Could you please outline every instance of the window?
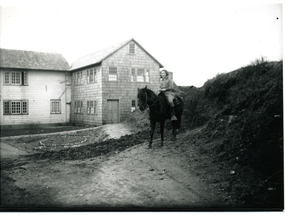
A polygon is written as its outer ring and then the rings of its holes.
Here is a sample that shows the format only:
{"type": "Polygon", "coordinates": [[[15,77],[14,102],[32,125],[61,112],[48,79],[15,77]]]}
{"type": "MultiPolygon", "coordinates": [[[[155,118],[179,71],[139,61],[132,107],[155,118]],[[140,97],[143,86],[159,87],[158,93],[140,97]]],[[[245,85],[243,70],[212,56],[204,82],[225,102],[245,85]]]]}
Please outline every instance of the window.
{"type": "Polygon", "coordinates": [[[51,105],[50,110],[51,110],[50,113],[53,114],[60,114],[61,112],[61,100],[59,99],[51,99],[50,102],[50,107],[51,105]]]}
{"type": "Polygon", "coordinates": [[[117,67],[109,67],[109,81],[117,81],[117,67]]]}
{"type": "Polygon", "coordinates": [[[92,69],[87,70],[87,82],[89,83],[93,83],[97,82],[97,76],[96,78],[97,69],[93,68],[95,69],[92,68],[92,69]]]}
{"type": "Polygon", "coordinates": [[[28,85],[28,81],[27,78],[28,80],[27,72],[12,71],[10,72],[5,72],[4,75],[4,85],[28,85]]]}
{"type": "Polygon", "coordinates": [[[150,82],[150,69],[140,68],[132,68],[131,71],[131,82],[150,82]]]}
{"type": "Polygon", "coordinates": [[[15,100],[7,101],[7,100],[3,102],[4,106],[3,108],[4,110],[4,115],[23,115],[28,114],[28,101],[26,100],[15,100]]]}
{"type": "Polygon", "coordinates": [[[74,112],[75,113],[82,113],[83,109],[82,111],[83,103],[82,101],[75,101],[74,112]]]}
{"type": "Polygon", "coordinates": [[[131,107],[131,112],[133,112],[136,108],[136,100],[132,100],[131,107]]]}
{"type": "Polygon", "coordinates": [[[137,82],[144,82],[144,69],[137,69],[137,82]]]}
{"type": "Polygon", "coordinates": [[[95,114],[96,110],[96,100],[93,101],[92,99],[91,101],[87,101],[87,114],[95,114]]]}
{"type": "Polygon", "coordinates": [[[130,43],[129,46],[129,52],[130,54],[134,54],[135,52],[135,44],[134,43],[130,43]]]}
{"type": "Polygon", "coordinates": [[[131,73],[131,82],[135,82],[136,80],[136,73],[135,68],[132,68],[131,73]]]}
{"type": "Polygon", "coordinates": [[[21,101],[11,101],[11,114],[21,114],[21,101]]]}
{"type": "Polygon", "coordinates": [[[75,75],[75,81],[77,85],[81,84],[82,82],[82,71],[78,71],[80,72],[76,72],[75,75]]]}
{"type": "Polygon", "coordinates": [[[10,73],[12,74],[12,84],[16,85],[20,85],[21,83],[21,73],[19,72],[14,72],[10,73]]]}

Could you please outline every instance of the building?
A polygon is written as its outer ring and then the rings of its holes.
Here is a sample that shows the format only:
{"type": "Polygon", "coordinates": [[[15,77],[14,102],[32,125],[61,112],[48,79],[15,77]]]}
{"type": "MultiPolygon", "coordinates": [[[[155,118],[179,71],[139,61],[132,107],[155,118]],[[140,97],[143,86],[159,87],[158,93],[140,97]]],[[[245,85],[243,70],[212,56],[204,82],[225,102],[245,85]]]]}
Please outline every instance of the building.
{"type": "Polygon", "coordinates": [[[71,78],[68,71],[69,69],[69,64],[61,54],[47,53],[28,51],[0,49],[0,103],[0,110],[1,128],[10,128],[14,126],[25,125],[51,124],[68,123],[70,120],[70,113],[71,91],[69,85],[71,78]]]}
{"type": "Polygon", "coordinates": [[[141,88],[147,86],[156,92],[159,88],[159,80],[160,78],[159,69],[164,67],[137,42],[132,38],[117,45],[101,50],[78,59],[70,65],[62,55],[53,53],[47,53],[28,51],[0,49],[0,115],[1,128],[43,124],[65,124],[70,123],[86,126],[95,126],[105,124],[116,123],[124,121],[129,113],[137,107],[137,88],[141,88]]]}
{"type": "Polygon", "coordinates": [[[119,44],[96,52],[85,56],[73,62],[70,69],[72,77],[72,94],[71,117],[71,122],[77,124],[90,125],[92,126],[106,124],[122,122],[132,110],[136,108],[137,104],[137,88],[145,87],[146,85],[151,89],[157,91],[159,87],[159,68],[164,67],[137,42],[133,38],[119,44]]]}

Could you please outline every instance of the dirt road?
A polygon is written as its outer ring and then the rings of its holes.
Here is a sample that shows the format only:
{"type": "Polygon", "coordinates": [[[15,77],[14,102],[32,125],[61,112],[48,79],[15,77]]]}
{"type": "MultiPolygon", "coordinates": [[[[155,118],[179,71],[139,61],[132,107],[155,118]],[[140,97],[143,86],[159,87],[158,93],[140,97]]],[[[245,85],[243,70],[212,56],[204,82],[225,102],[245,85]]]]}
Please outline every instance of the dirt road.
{"type": "Polygon", "coordinates": [[[19,150],[18,148],[11,146],[3,142],[3,144],[1,141],[1,151],[0,149],[1,154],[1,158],[8,158],[15,157],[15,158],[19,156],[20,155],[24,155],[29,154],[23,150],[19,150]]]}
{"type": "Polygon", "coordinates": [[[159,139],[154,140],[153,149],[146,149],[147,141],[120,152],[114,151],[108,154],[81,160],[37,160],[21,156],[17,158],[2,158],[1,164],[6,168],[1,168],[1,203],[6,209],[21,210],[26,207],[28,211],[73,210],[155,210],[211,210],[226,208],[230,203],[215,192],[204,179],[194,174],[196,166],[189,161],[197,159],[196,150],[187,144],[181,145],[182,137],[180,142],[166,141],[164,147],[159,147],[159,139]]]}

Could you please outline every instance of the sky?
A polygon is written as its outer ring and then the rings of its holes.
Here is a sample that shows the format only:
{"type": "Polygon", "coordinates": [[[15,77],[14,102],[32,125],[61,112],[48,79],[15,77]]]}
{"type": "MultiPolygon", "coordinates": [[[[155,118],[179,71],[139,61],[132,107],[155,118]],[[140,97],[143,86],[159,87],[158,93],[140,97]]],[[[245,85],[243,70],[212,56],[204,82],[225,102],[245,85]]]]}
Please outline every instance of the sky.
{"type": "Polygon", "coordinates": [[[281,1],[253,1],[249,0],[243,1],[222,1],[162,0],[48,0],[24,0],[20,1],[8,0],[0,0],[0,48],[61,53],[66,59],[70,63],[82,56],[86,55],[129,39],[133,38],[168,70],[173,72],[176,84],[180,86],[192,86],[201,87],[208,80],[219,74],[229,72],[248,65],[255,60],[264,57],[271,61],[278,61],[283,59],[283,21],[281,1]]]}

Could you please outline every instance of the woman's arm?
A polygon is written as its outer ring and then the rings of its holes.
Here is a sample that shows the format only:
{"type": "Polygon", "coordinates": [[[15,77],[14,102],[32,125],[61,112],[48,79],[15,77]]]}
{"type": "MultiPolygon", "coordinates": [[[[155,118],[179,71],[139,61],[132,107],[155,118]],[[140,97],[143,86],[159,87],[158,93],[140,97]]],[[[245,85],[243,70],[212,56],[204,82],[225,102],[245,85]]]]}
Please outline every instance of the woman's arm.
{"type": "Polygon", "coordinates": [[[172,90],[174,89],[173,80],[170,78],[166,79],[168,80],[164,80],[160,87],[161,88],[160,91],[164,91],[163,92],[165,91],[172,90]]]}

